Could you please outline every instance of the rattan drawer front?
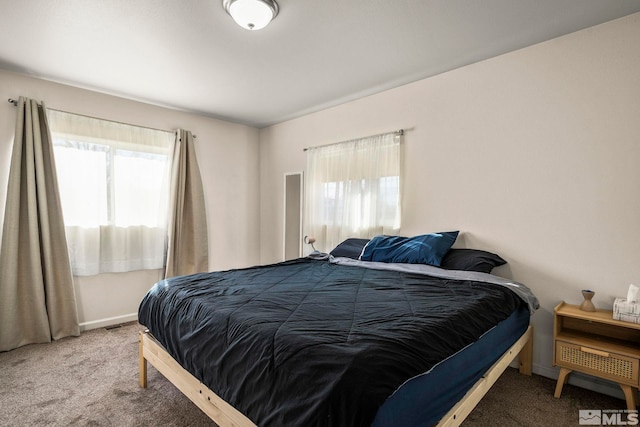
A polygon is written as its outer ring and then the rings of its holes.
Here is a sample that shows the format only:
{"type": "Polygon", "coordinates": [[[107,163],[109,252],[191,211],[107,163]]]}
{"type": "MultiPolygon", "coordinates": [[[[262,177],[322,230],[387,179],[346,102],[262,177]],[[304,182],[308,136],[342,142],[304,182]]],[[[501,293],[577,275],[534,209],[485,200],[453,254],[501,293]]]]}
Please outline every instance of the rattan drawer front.
{"type": "Polygon", "coordinates": [[[572,344],[561,341],[556,341],[556,365],[605,378],[621,383],[638,386],[638,373],[639,363],[638,359],[631,358],[613,353],[587,347],[572,344]]]}

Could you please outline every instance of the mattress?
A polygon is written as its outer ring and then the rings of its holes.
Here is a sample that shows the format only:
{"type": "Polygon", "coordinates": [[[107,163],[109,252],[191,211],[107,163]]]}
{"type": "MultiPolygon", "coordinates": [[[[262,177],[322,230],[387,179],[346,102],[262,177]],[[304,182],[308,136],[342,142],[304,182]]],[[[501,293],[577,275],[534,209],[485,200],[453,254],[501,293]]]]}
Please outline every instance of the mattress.
{"type": "Polygon", "coordinates": [[[376,414],[372,427],[392,427],[396,426],[413,427],[426,427],[435,425],[465,394],[526,330],[529,324],[530,311],[522,305],[506,319],[491,329],[478,340],[455,354],[439,363],[427,372],[408,380],[385,401],[376,414]]]}
{"type": "MultiPolygon", "coordinates": [[[[512,282],[492,283],[489,277],[459,277],[393,268],[379,263],[342,263],[324,259],[301,259],[272,265],[179,277],[157,282],[140,304],[139,319],[177,362],[213,391],[260,426],[306,425],[366,426],[393,418],[404,408],[395,401],[404,399],[401,394],[440,370],[447,360],[454,360],[481,339],[517,313],[527,313],[534,302],[526,299],[528,289],[512,282]]],[[[413,388],[434,387],[433,382],[413,388]]]]}

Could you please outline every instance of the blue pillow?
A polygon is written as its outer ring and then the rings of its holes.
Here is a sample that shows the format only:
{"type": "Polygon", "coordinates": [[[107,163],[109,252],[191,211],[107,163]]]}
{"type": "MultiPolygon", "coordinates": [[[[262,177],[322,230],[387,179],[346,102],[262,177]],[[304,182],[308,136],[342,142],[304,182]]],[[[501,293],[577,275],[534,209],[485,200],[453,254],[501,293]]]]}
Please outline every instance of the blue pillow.
{"type": "Polygon", "coordinates": [[[442,259],[448,252],[458,236],[459,231],[450,231],[452,232],[432,233],[413,237],[389,236],[377,236],[371,239],[366,245],[360,258],[361,260],[378,262],[397,263],[427,264],[436,266],[440,266],[442,259]]]}

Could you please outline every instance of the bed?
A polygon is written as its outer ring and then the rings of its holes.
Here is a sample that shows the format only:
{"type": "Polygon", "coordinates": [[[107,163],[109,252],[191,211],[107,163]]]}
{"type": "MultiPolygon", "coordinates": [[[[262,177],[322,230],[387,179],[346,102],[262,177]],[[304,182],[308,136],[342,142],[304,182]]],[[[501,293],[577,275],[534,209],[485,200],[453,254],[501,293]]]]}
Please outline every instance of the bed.
{"type": "Polygon", "coordinates": [[[337,248],[330,254],[315,253],[310,256],[276,264],[172,278],[158,282],[141,301],[138,321],[148,329],[140,334],[140,386],[147,387],[147,361],[153,365],[220,426],[420,426],[460,424],[508,365],[519,357],[521,373],[530,374],[532,338],[529,316],[538,308],[538,301],[526,286],[482,271],[447,269],[441,259],[450,252],[448,248],[435,264],[363,260],[363,250],[356,256],[348,256],[337,248]]]}

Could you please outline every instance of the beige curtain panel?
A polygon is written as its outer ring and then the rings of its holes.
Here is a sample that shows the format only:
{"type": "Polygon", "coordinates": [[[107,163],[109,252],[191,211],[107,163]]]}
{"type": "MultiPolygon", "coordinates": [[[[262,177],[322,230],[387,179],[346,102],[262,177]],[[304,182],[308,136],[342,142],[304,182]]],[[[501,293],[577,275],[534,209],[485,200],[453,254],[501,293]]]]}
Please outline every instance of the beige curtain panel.
{"type": "Polygon", "coordinates": [[[173,158],[171,184],[168,232],[167,259],[165,273],[165,277],[170,277],[208,271],[208,241],[203,186],[194,147],[193,136],[190,131],[178,130],[176,134],[176,140],[173,158]]]}
{"type": "Polygon", "coordinates": [[[17,119],[6,201],[0,258],[0,351],[7,351],[27,344],[47,342],[80,333],[73,282],[69,260],[61,205],[58,191],[52,145],[44,105],[22,97],[18,101],[17,119]]]}

